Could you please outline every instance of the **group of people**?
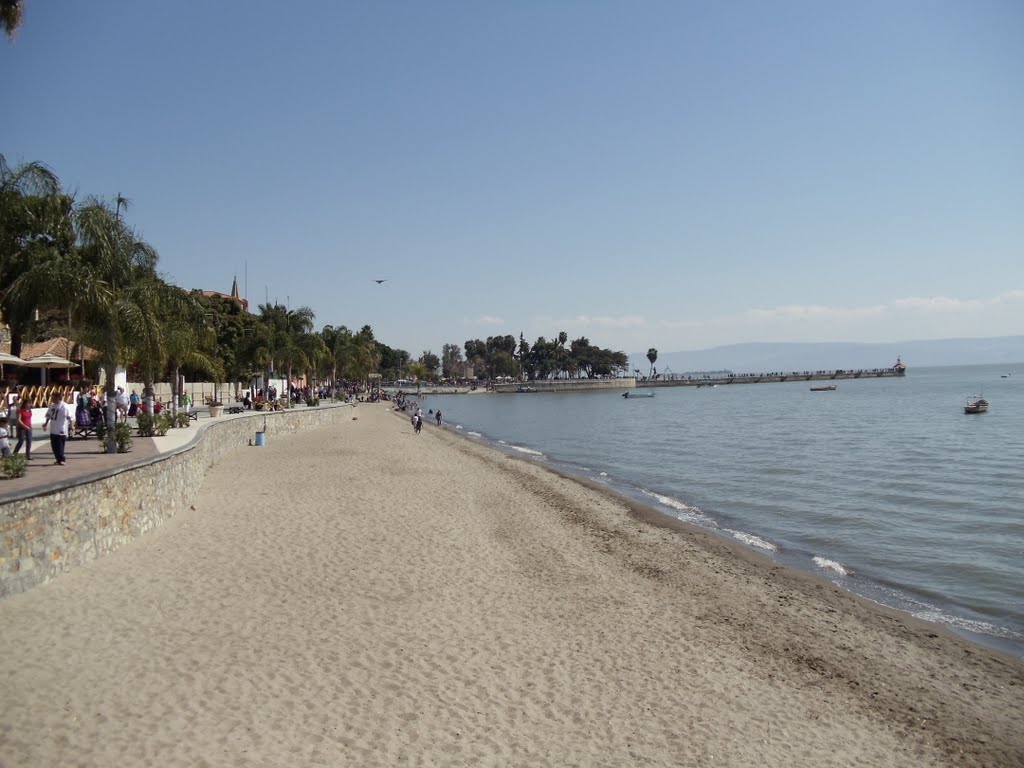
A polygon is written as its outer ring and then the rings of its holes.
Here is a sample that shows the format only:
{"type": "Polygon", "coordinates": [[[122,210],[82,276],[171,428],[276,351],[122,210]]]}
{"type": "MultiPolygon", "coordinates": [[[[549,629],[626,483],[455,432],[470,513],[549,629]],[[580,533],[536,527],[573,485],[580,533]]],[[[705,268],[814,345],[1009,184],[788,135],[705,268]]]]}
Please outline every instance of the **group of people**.
{"type": "MultiPolygon", "coordinates": [[[[6,424],[0,424],[0,453],[4,457],[19,453],[24,445],[26,460],[32,460],[32,399],[12,393],[8,395],[6,424]],[[12,434],[17,434],[17,442],[12,452],[9,443],[12,434]]],[[[62,465],[66,464],[65,448],[71,427],[71,418],[60,392],[55,392],[44,418],[43,427],[49,435],[55,464],[62,465]]]]}
{"type": "MultiPolygon", "coordinates": [[[[422,427],[424,418],[422,409],[416,403],[408,402],[403,402],[402,406],[396,406],[396,410],[412,411],[411,421],[415,434],[420,434],[422,427]]],[[[438,426],[442,426],[442,413],[439,408],[436,412],[431,409],[429,413],[435,416],[436,422],[438,426]]]]}
{"type": "Polygon", "coordinates": [[[0,424],[0,456],[5,457],[14,454],[18,454],[24,445],[26,459],[31,460],[32,434],[32,402],[30,398],[22,398],[17,394],[11,393],[8,397],[6,420],[6,424],[0,424]],[[16,435],[17,441],[12,452],[9,442],[16,435]]]}

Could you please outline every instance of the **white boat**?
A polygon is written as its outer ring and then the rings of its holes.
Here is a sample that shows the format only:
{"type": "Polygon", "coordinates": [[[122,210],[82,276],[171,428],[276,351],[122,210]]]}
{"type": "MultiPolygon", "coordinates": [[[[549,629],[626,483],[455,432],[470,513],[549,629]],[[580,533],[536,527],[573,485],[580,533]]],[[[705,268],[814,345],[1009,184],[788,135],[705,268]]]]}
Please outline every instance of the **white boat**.
{"type": "Polygon", "coordinates": [[[622,394],[622,397],[626,399],[643,398],[653,398],[656,394],[653,392],[644,392],[640,393],[627,391],[622,394]]]}

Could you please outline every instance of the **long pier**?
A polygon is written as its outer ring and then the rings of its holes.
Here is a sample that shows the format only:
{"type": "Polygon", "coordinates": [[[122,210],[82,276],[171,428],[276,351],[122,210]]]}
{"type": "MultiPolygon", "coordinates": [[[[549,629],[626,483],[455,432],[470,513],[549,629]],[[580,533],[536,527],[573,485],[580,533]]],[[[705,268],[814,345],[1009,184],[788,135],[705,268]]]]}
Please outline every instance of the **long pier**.
{"type": "Polygon", "coordinates": [[[672,374],[651,379],[637,379],[636,387],[655,387],[688,386],[693,387],[741,384],[774,383],[798,381],[828,381],[901,377],[906,375],[906,366],[899,362],[892,368],[819,371],[755,373],[708,375],[699,376],[672,374]]]}

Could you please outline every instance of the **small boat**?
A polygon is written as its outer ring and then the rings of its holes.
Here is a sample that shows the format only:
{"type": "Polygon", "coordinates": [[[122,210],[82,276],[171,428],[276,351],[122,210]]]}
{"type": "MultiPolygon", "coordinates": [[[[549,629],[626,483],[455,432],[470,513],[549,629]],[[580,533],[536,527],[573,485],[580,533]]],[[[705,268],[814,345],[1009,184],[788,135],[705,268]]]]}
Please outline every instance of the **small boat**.
{"type": "Polygon", "coordinates": [[[981,396],[976,398],[969,398],[964,406],[964,414],[970,414],[983,413],[987,411],[989,406],[989,402],[981,396]]]}
{"type": "Polygon", "coordinates": [[[653,398],[656,394],[653,392],[645,392],[641,393],[635,392],[631,392],[627,391],[622,394],[622,397],[626,399],[643,398],[653,398]]]}
{"type": "Polygon", "coordinates": [[[1001,378],[1007,378],[1011,376],[1011,374],[1007,373],[1001,375],[1001,378]]]}
{"type": "Polygon", "coordinates": [[[532,393],[536,391],[535,389],[529,386],[518,386],[516,392],[519,393],[532,393]]]}
{"type": "Polygon", "coordinates": [[[833,391],[837,389],[837,385],[826,385],[828,386],[823,386],[809,387],[810,391],[814,392],[819,391],[833,391]]]}

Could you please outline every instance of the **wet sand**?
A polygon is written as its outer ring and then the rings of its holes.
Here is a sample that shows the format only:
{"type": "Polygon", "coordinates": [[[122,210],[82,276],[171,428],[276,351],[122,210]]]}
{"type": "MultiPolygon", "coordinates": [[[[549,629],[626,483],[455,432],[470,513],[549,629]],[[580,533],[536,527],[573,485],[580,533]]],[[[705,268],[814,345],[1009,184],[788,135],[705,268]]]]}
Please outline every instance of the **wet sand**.
{"type": "Polygon", "coordinates": [[[379,406],[358,406],[355,420],[242,450],[211,468],[197,505],[125,548],[32,591],[0,601],[0,764],[108,766],[518,765],[557,766],[1024,766],[1024,663],[838,590],[827,581],[777,566],[755,553],[607,493],[432,426],[416,437],[408,421],[379,406]]]}

